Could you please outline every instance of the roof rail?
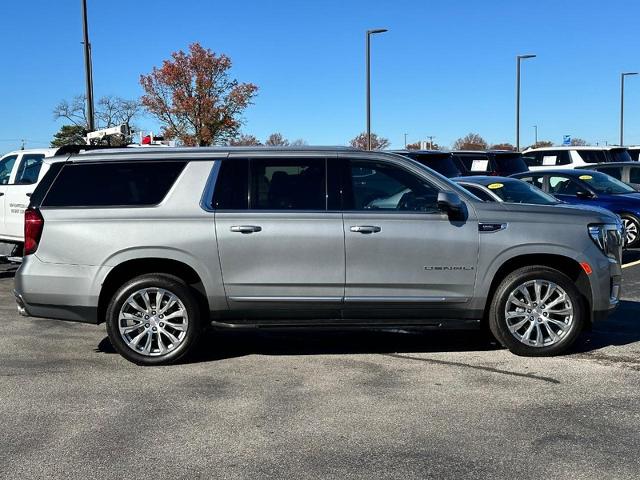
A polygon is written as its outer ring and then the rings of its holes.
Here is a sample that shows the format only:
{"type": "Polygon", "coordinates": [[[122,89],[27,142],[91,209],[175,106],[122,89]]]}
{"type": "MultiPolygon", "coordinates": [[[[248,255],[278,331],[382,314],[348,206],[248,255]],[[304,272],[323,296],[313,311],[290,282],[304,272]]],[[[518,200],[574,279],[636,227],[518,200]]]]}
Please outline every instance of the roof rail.
{"type": "Polygon", "coordinates": [[[121,148],[123,147],[100,145],[64,145],[57,150],[56,155],[60,155],[77,154],[83,151],[111,149],[121,148]]]}

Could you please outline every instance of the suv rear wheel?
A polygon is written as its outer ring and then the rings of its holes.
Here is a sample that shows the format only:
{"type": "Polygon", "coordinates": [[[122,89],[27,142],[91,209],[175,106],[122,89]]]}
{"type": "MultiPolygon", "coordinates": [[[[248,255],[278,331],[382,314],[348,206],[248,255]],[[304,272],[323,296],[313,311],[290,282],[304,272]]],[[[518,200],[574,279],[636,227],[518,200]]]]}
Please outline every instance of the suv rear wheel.
{"type": "Polygon", "coordinates": [[[561,354],[572,345],[583,328],[586,313],[581,296],[571,279],[557,270],[543,266],[531,266],[518,269],[507,276],[499,285],[494,295],[489,314],[489,327],[497,340],[514,354],[526,356],[548,356],[561,354]]]}
{"type": "Polygon", "coordinates": [[[107,333],[114,348],[126,359],[140,365],[158,365],[174,363],[192,351],[198,339],[200,331],[200,315],[197,302],[189,288],[180,278],[165,274],[148,274],[134,278],[126,283],[116,291],[109,304],[106,315],[107,333]]]}

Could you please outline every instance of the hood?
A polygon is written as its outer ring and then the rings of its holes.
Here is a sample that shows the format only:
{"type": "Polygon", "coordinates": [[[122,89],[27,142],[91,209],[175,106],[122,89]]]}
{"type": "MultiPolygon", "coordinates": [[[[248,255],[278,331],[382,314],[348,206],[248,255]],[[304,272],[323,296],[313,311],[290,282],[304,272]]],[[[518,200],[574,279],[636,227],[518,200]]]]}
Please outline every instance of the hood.
{"type": "Polygon", "coordinates": [[[517,204],[497,202],[484,202],[474,204],[480,221],[521,221],[525,218],[529,223],[548,224],[578,224],[601,223],[615,224],[619,221],[619,217],[609,210],[595,206],[583,206],[563,204],[548,205],[517,204]]]}

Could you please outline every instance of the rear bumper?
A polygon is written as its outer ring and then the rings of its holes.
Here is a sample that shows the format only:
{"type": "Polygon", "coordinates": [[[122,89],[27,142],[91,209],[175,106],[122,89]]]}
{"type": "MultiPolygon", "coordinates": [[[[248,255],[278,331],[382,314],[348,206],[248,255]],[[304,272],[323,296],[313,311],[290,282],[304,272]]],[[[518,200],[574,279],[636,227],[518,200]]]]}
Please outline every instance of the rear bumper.
{"type": "Polygon", "coordinates": [[[92,286],[98,272],[98,267],[87,266],[54,264],[42,262],[34,255],[26,256],[22,264],[16,273],[14,293],[18,310],[21,315],[56,319],[95,324],[99,323],[97,312],[98,300],[98,295],[92,292],[92,286]]]}

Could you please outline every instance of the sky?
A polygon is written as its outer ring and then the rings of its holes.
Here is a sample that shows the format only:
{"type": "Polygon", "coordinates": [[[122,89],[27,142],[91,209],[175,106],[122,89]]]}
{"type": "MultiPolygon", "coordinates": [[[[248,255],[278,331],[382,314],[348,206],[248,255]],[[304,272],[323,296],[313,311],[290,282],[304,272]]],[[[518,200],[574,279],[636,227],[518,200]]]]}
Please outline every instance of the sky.
{"type": "MultiPolygon", "coordinates": [[[[538,125],[538,139],[561,143],[563,134],[583,138],[592,143],[617,143],[619,133],[620,72],[640,70],[640,2],[636,0],[482,0],[364,1],[356,0],[240,1],[188,0],[174,1],[88,0],[95,96],[112,95],[137,99],[142,93],[138,78],[175,52],[195,42],[232,58],[232,75],[240,81],[256,83],[260,88],[254,104],[245,111],[243,131],[263,140],[274,131],[292,140],[301,138],[313,145],[343,145],[365,129],[365,30],[386,27],[389,32],[372,37],[372,131],[389,139],[393,148],[403,147],[405,133],[410,143],[434,136],[434,142],[447,147],[469,131],[481,134],[489,143],[515,142],[515,56],[533,52],[537,58],[522,62],[521,145],[534,143],[534,125],[538,125]]],[[[3,50],[0,56],[0,153],[20,147],[23,138],[28,148],[45,147],[63,122],[53,120],[52,110],[59,101],[84,93],[81,0],[1,0],[3,50]]],[[[627,77],[625,97],[625,144],[640,144],[640,77],[627,77]]],[[[136,121],[143,130],[158,130],[159,124],[149,115],[136,121]]]]}

